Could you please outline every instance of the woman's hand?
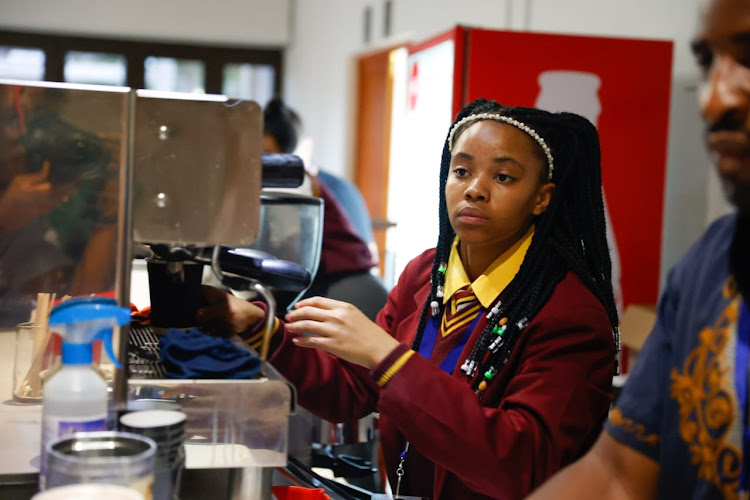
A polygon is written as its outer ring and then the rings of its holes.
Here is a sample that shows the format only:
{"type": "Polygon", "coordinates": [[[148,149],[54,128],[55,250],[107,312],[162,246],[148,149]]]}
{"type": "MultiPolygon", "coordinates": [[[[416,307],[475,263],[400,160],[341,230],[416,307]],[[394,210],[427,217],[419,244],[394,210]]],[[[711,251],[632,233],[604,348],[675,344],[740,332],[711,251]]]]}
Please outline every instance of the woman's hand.
{"type": "Polygon", "coordinates": [[[214,333],[224,335],[239,334],[246,331],[265,318],[265,311],[256,305],[234,296],[212,286],[202,285],[202,293],[208,305],[199,309],[196,313],[196,320],[199,325],[214,333]]]}
{"type": "Polygon", "coordinates": [[[321,297],[313,297],[302,300],[295,305],[295,309],[286,315],[287,331],[301,335],[292,340],[299,346],[318,348],[350,362],[357,364],[369,369],[375,368],[400,342],[367,318],[360,310],[348,303],[321,297]]]}

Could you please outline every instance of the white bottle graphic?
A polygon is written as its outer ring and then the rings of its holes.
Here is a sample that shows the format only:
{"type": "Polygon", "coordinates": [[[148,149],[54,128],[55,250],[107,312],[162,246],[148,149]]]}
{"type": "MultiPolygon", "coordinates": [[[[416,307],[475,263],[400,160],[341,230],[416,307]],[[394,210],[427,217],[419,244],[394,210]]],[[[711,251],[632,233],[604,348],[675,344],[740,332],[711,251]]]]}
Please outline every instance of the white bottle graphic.
{"type": "MultiPolygon", "coordinates": [[[[601,108],[598,93],[601,84],[601,80],[596,74],[584,72],[564,70],[543,71],[539,76],[538,81],[541,89],[535,103],[535,107],[554,112],[566,111],[575,113],[585,117],[597,127],[601,108]]],[[[606,223],[606,234],[612,266],[612,284],[618,313],[622,314],[623,302],[621,283],[621,271],[619,253],[613,227],[610,219],[605,194],[603,190],[604,207],[606,223]]]]}
{"type": "Polygon", "coordinates": [[[113,299],[90,297],[83,297],[65,301],[52,310],[49,324],[63,336],[61,368],[44,384],[42,406],[42,440],[40,480],[40,489],[45,489],[46,445],[59,437],[76,432],[106,431],[108,407],[108,397],[107,384],[93,367],[93,342],[98,339],[102,340],[110,358],[119,367],[111,346],[112,327],[127,323],[130,318],[130,310],[116,305],[113,299]]]}

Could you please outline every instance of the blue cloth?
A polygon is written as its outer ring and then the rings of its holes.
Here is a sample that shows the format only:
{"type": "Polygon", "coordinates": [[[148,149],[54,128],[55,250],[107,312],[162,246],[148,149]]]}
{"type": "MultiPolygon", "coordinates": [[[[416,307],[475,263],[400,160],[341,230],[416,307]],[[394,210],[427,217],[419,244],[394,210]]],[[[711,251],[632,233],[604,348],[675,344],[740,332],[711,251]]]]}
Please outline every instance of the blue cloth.
{"type": "Polygon", "coordinates": [[[185,331],[177,329],[169,329],[165,335],[160,338],[161,357],[166,373],[170,378],[187,379],[246,379],[255,377],[260,373],[261,361],[249,351],[235,344],[229,339],[209,336],[197,329],[185,331]]]}
{"type": "Polygon", "coordinates": [[[737,317],[742,301],[740,293],[733,293],[730,278],[729,251],[736,224],[736,215],[729,215],[716,221],[670,272],[665,289],[659,301],[657,321],[642,350],[606,425],[606,429],[616,440],[660,463],[658,499],[716,499],[733,498],[738,486],[742,460],[742,413],[737,404],[734,371],[737,317]]]}

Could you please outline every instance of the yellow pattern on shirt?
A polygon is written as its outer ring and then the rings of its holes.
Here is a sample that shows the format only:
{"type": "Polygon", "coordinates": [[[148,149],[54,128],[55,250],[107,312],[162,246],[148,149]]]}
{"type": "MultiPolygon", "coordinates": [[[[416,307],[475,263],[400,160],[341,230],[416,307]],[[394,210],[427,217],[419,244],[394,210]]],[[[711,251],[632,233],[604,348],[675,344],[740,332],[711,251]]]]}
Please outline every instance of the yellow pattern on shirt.
{"type": "Polygon", "coordinates": [[[741,450],[727,439],[735,420],[736,398],[732,389],[733,374],[727,362],[725,349],[737,323],[740,305],[740,296],[733,299],[719,317],[714,325],[705,327],[699,334],[699,343],[686,358],[680,371],[675,367],[671,373],[671,397],[678,402],[680,420],[679,429],[680,437],[688,446],[691,456],[691,462],[698,467],[698,477],[715,485],[725,499],[736,499],[742,460],[741,450]]]}

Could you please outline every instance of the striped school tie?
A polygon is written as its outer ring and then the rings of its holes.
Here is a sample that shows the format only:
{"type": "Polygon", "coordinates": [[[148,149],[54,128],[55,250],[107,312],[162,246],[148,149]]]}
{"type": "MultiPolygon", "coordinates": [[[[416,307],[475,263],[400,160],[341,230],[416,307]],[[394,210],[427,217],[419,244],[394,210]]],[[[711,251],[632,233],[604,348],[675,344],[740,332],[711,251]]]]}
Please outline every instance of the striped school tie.
{"type": "Polygon", "coordinates": [[[458,290],[451,298],[445,310],[440,329],[441,337],[445,338],[458,332],[460,336],[476,316],[481,309],[481,305],[471,289],[470,285],[458,290]]]}

